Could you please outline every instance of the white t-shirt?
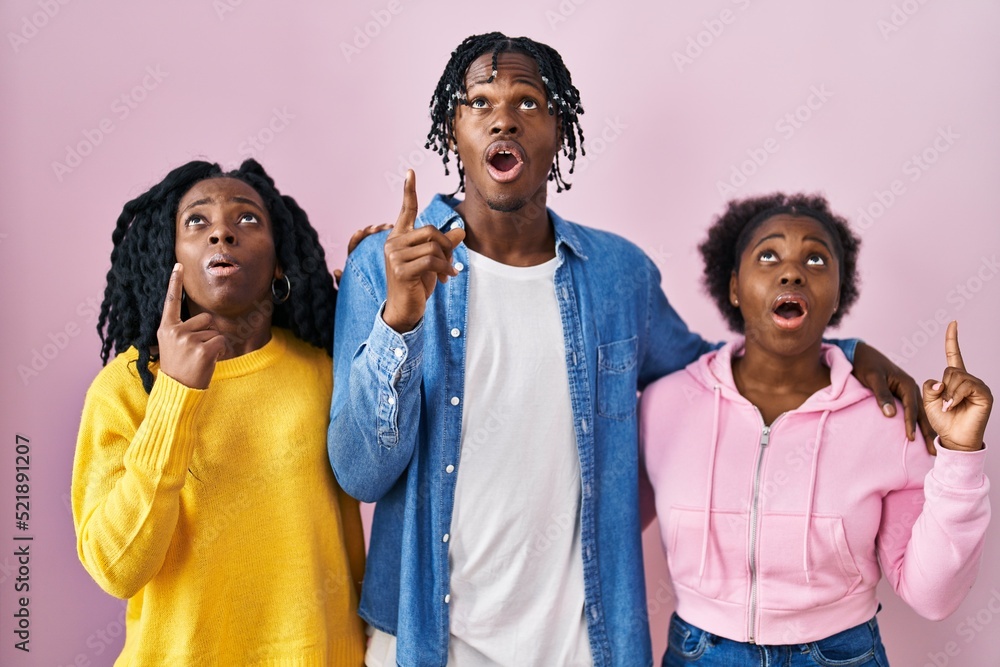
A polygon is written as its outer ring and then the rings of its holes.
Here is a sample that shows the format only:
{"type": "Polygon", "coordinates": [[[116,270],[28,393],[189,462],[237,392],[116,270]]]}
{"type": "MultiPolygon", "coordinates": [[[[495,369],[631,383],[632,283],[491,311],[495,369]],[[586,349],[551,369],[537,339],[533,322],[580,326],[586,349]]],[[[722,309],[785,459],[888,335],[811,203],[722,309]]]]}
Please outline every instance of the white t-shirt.
{"type": "MultiPolygon", "coordinates": [[[[554,283],[557,258],[531,268],[503,265],[470,250],[467,332],[465,381],[461,450],[449,541],[450,581],[449,667],[540,666],[592,666],[584,609],[584,585],[580,529],[580,464],[573,423],[563,332],[554,283]]],[[[367,665],[395,665],[393,637],[375,630],[367,665]]]]}
{"type": "Polygon", "coordinates": [[[554,283],[557,258],[533,267],[511,267],[469,250],[469,288],[462,442],[450,538],[450,663],[459,667],[497,665],[592,665],[584,613],[584,585],[580,533],[580,465],[573,424],[563,331],[554,283]]]}

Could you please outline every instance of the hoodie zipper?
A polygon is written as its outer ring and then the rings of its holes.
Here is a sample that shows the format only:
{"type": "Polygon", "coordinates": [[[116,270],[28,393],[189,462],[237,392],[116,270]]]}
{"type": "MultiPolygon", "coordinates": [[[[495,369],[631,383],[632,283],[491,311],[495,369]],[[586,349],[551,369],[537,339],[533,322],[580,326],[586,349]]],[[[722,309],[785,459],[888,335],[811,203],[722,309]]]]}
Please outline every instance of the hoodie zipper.
{"type": "Polygon", "coordinates": [[[762,428],[760,439],[760,447],[757,459],[754,477],[753,496],[750,511],[750,547],[749,554],[750,576],[750,604],[747,624],[749,643],[756,643],[754,633],[758,591],[757,562],[756,554],[759,513],[760,480],[763,458],[769,442],[771,432],[773,428],[785,413],[778,416],[769,427],[765,423],[758,408],[757,412],[762,428]]]}

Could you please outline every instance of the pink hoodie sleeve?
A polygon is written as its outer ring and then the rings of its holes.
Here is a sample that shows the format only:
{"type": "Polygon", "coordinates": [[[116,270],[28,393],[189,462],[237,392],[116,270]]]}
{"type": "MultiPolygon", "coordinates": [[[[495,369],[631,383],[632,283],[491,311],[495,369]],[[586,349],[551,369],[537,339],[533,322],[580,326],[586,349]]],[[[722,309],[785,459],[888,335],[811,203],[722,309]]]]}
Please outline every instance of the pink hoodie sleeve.
{"type": "Polygon", "coordinates": [[[907,443],[903,452],[904,488],[888,493],[884,499],[877,546],[882,571],[898,595],[922,616],[932,620],[941,620],[955,611],[966,597],[978,574],[986,530],[990,518],[989,481],[984,472],[986,450],[961,452],[945,449],[936,441],[938,454],[929,466],[929,457],[919,443],[907,443]]]}

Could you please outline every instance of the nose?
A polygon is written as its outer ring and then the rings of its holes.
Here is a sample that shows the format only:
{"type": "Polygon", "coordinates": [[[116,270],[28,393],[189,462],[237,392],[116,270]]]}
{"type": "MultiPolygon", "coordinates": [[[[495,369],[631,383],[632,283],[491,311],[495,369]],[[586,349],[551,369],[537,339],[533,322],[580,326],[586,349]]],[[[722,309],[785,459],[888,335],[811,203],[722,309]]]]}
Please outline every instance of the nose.
{"type": "Polygon", "coordinates": [[[787,262],[782,270],[780,281],[782,286],[793,285],[799,286],[805,283],[805,279],[804,274],[799,266],[792,262],[787,262]]]}
{"type": "Polygon", "coordinates": [[[236,238],[234,230],[227,224],[220,224],[214,226],[209,237],[209,243],[214,245],[222,243],[229,245],[236,245],[236,238]]]}
{"type": "Polygon", "coordinates": [[[504,134],[515,135],[520,131],[514,116],[508,109],[505,104],[495,112],[491,128],[491,134],[496,135],[502,135],[504,134]]]}

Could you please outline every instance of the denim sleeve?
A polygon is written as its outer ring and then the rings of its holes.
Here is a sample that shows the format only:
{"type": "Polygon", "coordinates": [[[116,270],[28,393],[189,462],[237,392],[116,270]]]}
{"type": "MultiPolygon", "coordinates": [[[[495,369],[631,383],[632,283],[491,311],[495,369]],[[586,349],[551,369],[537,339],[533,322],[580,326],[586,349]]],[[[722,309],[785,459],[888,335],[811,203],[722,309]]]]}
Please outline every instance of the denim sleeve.
{"type": "Polygon", "coordinates": [[[697,334],[689,330],[686,324],[669,303],[661,286],[661,275],[653,262],[646,257],[646,267],[649,277],[647,285],[647,314],[645,332],[645,347],[640,349],[641,359],[639,371],[639,389],[668,374],[683,368],[708,351],[720,347],[723,343],[710,343],[697,334]]]}
{"type": "Polygon", "coordinates": [[[841,349],[848,360],[853,364],[856,348],[859,343],[863,341],[859,339],[853,338],[851,339],[824,339],[824,342],[835,345],[841,349]]]}
{"type": "MultiPolygon", "coordinates": [[[[404,335],[394,331],[382,319],[384,289],[376,289],[363,270],[364,258],[351,256],[345,268],[338,297],[334,335],[334,388],[327,442],[330,461],[338,483],[350,495],[364,502],[375,502],[388,492],[407,468],[416,442],[420,405],[420,367],[423,348],[423,323],[404,335]]],[[[371,266],[373,273],[381,267],[371,266]]]]}

